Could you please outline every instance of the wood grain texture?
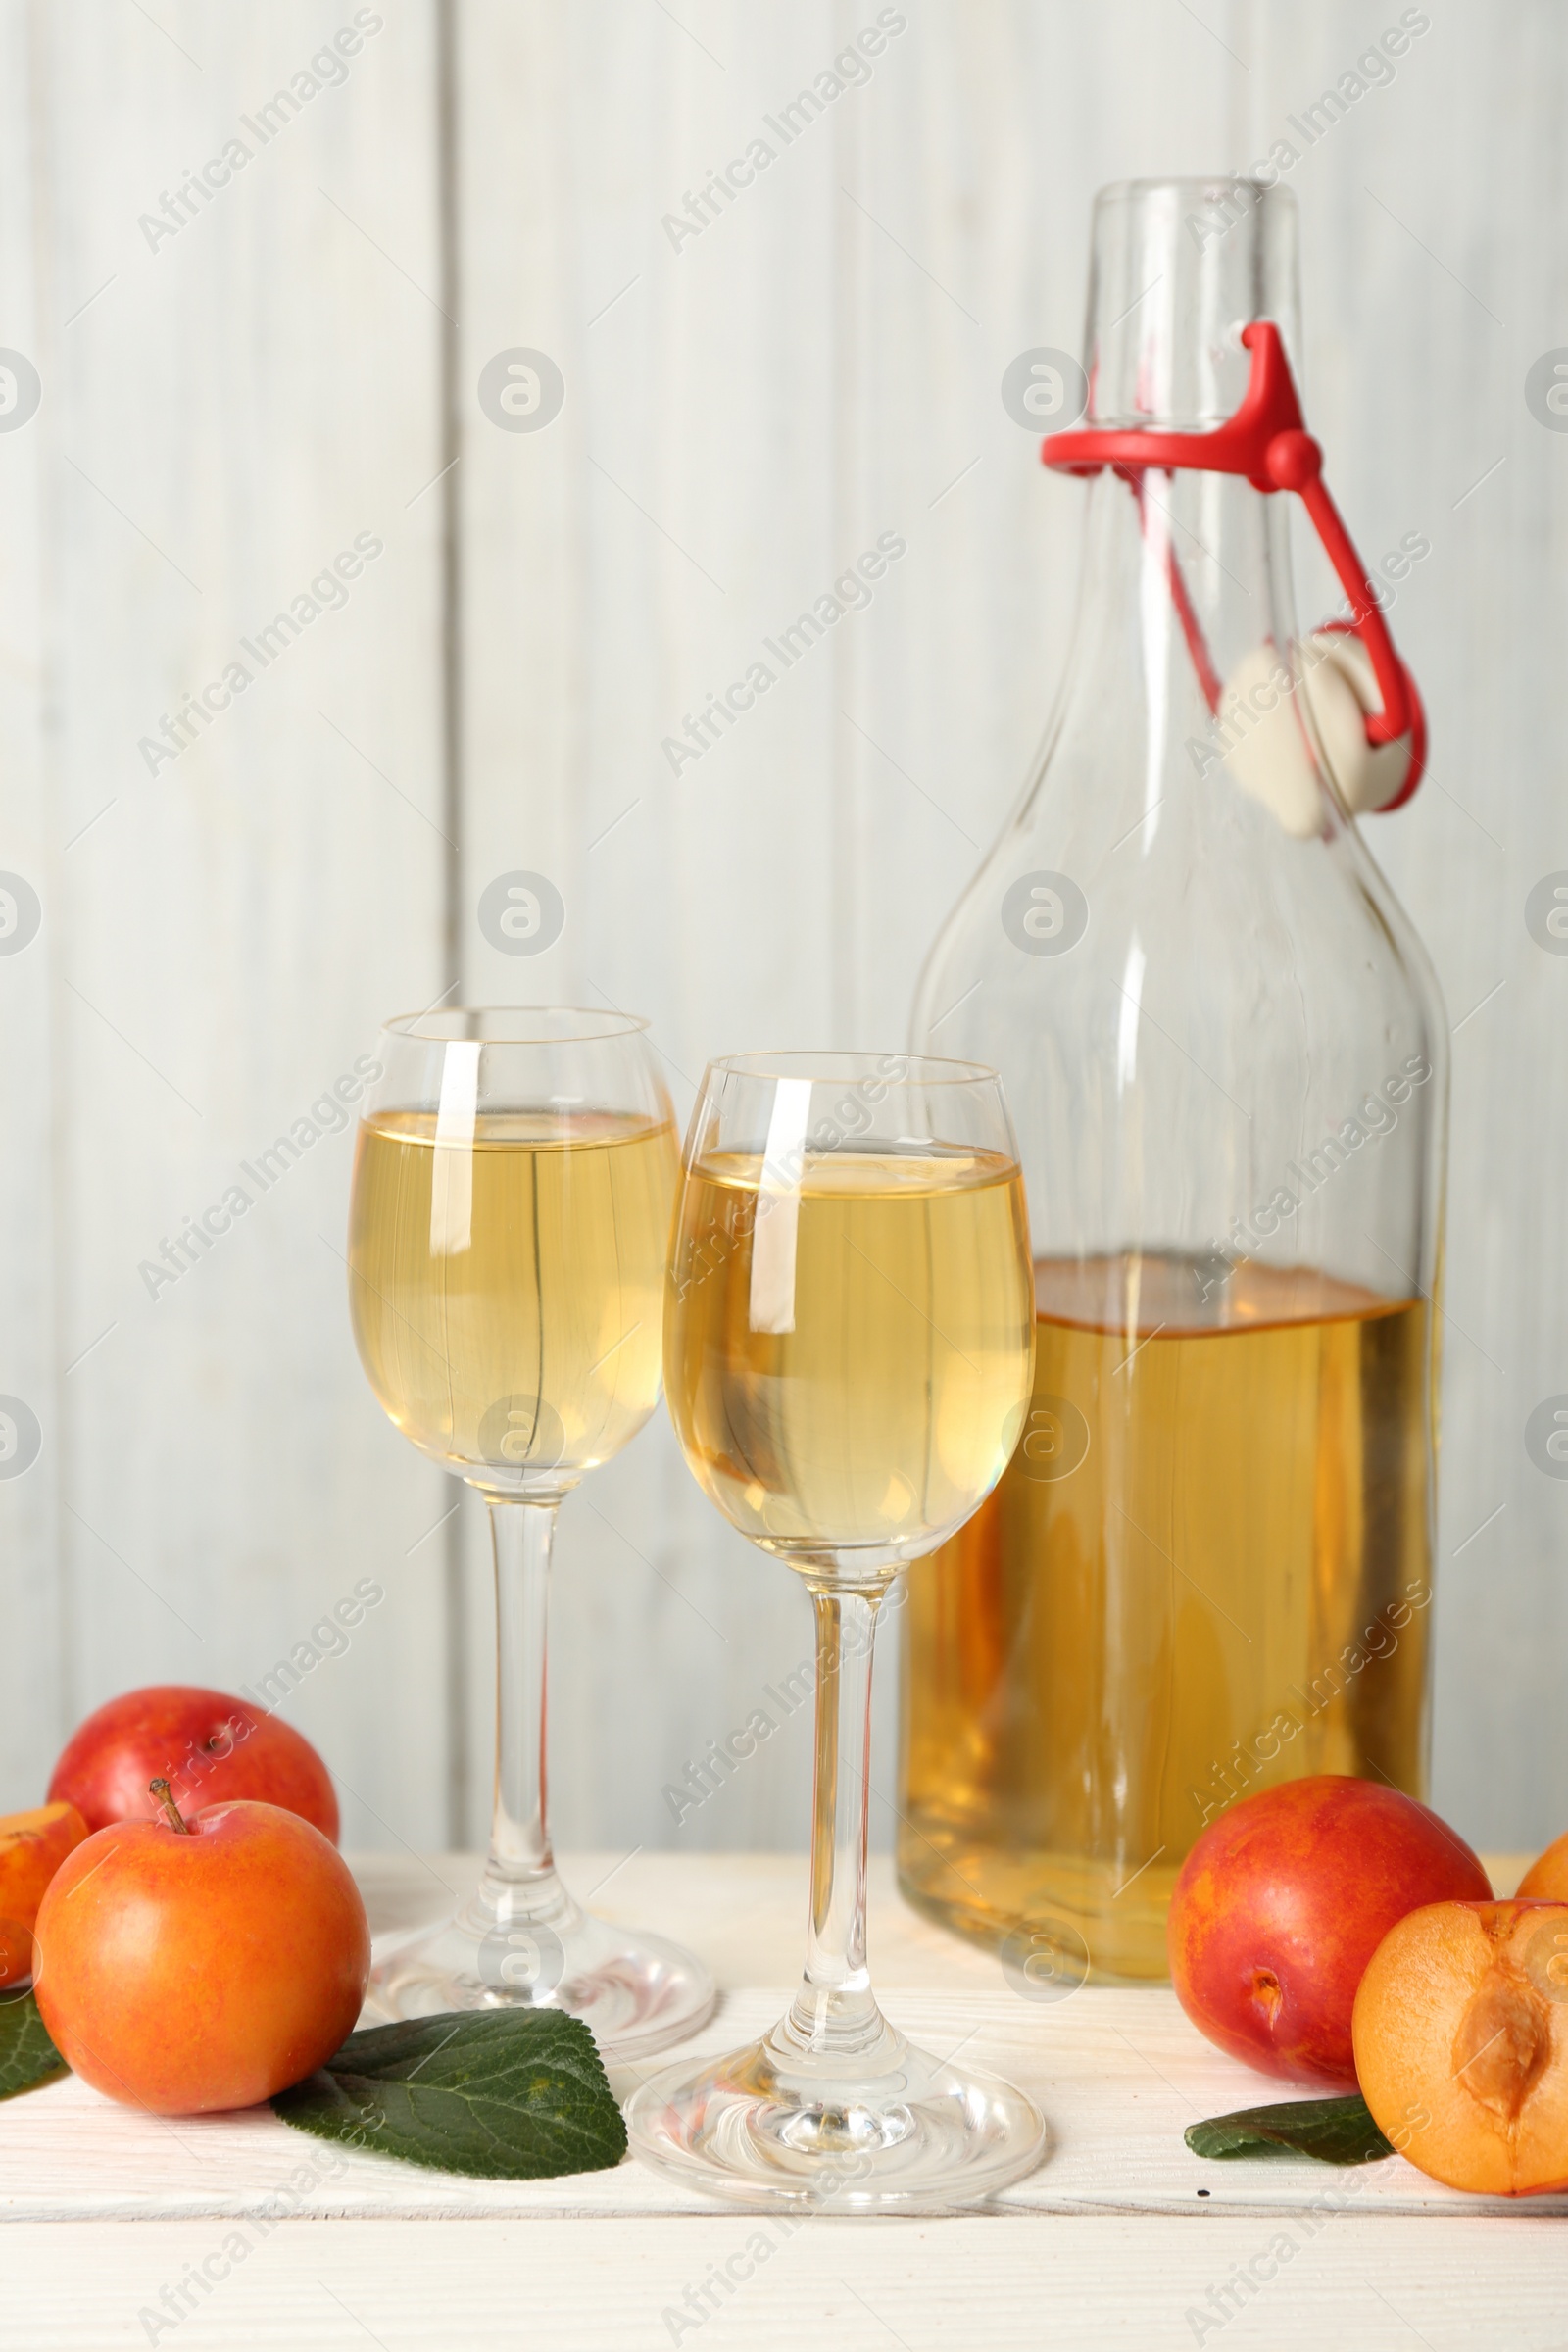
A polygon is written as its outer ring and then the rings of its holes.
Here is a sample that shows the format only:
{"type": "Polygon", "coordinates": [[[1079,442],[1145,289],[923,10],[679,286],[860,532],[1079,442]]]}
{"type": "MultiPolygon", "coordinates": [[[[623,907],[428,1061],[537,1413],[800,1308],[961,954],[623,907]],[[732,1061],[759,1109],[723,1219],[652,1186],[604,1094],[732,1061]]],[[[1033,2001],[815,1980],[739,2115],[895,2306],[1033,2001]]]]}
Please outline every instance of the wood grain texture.
{"type": "MultiPolygon", "coordinates": [[[[1060,677],[1073,603],[1081,489],[1042,478],[1032,440],[1004,414],[996,387],[1008,357],[1036,342],[1077,348],[1092,190],[1123,174],[1240,168],[1294,135],[1302,230],[1307,397],[1344,508],[1371,558],[1420,530],[1434,551],[1401,588],[1394,624],[1428,693],[1433,780],[1408,813],[1365,828],[1434,955],[1455,1033],[1446,1309],[1435,1799],[1473,1840],[1545,1841],[1568,1810],[1568,1730],[1553,1703],[1568,1637],[1559,1587],[1568,1487],[1541,1475],[1522,1445],[1529,1410],[1567,1384],[1553,1047],[1568,966],[1526,935],[1522,905],[1533,882],[1568,859],[1553,784],[1565,738],[1554,653],[1562,632],[1563,447],[1525,409],[1525,368],[1558,337],[1560,261],[1537,243],[1561,190],[1554,110],[1565,73],[1562,21],[1537,6],[1500,21],[1474,3],[1447,10],[1316,139],[1289,129],[1384,28],[1350,6],[1304,14],[1268,4],[1170,13],[997,6],[910,8],[910,31],[831,116],[838,210],[830,230],[779,172],[765,200],[788,193],[815,256],[815,333],[833,332],[837,413],[808,473],[787,476],[793,512],[831,469],[839,557],[886,522],[907,535],[911,552],[874,605],[836,631],[834,704],[795,797],[805,839],[825,794],[835,827],[810,893],[780,864],[766,778],[738,733],[685,773],[674,798],[741,770],[776,905],[808,925],[832,907],[833,1037],[861,1045],[900,1034],[924,946],[1015,794],[1060,677]]],[[[653,940],[646,972],[678,962],[696,1040],[688,1061],[728,1039],[766,946],[690,920],[682,894],[678,934],[653,940]]],[[[672,303],[664,286],[754,231],[740,204],[622,305],[672,303]]],[[[701,463],[753,496],[746,418],[706,410],[701,463]]],[[[685,19],[734,74],[760,43],[715,7],[685,19]]],[[[734,1640],[714,1560],[728,1539],[686,1518],[689,1562],[734,1640]]],[[[684,604],[705,679],[724,675],[725,637],[689,580],[684,604]]],[[[1303,619],[1334,600],[1308,533],[1297,531],[1303,619]]],[[[714,1830],[732,1838],[754,1802],[780,1821],[760,1771],[714,1830]]],[[[728,1650],[702,1688],[742,1714],[743,1681],[728,1650]]],[[[771,278],[767,320],[794,317],[799,261],[771,278]]],[[[725,835],[731,901],[746,895],[745,836],[725,835]]],[[[684,304],[677,332],[700,343],[707,312],[684,304]]],[[[646,1798],[631,1797],[623,1834],[647,1835],[646,1798]]],[[[706,91],[714,74],[688,46],[687,78],[706,91]]],[[[730,296],[736,337],[757,332],[752,313],[730,296]]],[[[680,1689],[682,1635],[660,1668],[680,1689]]],[[[786,561],[763,542],[754,577],[786,561]]],[[[808,1003],[803,979],[781,1001],[789,1013],[808,1003]]],[[[645,1702],[620,1684],[628,1723],[645,1702]]],[[[860,21],[841,8],[836,41],[860,21]]]]}
{"type": "MultiPolygon", "coordinates": [[[[1521,2207],[1448,2191],[1399,2157],[1348,2172],[1307,2162],[1204,2162],[1184,2146],[1187,2125],[1271,2095],[1263,2078],[1204,2042],[1168,1990],[1082,1987],[1060,2000],[1028,1998],[1012,1986],[996,1957],[956,1942],[912,1913],[894,1892],[889,1858],[879,1858],[870,1888],[871,1969],[887,2014],[923,2047],[954,2052],[1027,2088],[1047,2118],[1051,2137],[1041,2169],[997,2201],[998,2212],[1043,2215],[1136,2212],[1212,2219],[1215,2213],[1295,2214],[1407,2216],[1509,2216],[1521,2207]]],[[[282,2194],[305,2217],[703,2217],[710,2208],[628,2159],[611,2171],[534,2182],[475,2180],[311,2142],[262,2108],[222,2117],[155,2119],[116,2106],[73,2077],[0,2106],[0,2217],[11,2222],[243,2217],[282,2194]]],[[[645,1856],[617,1869],[614,1856],[577,1856],[573,1873],[610,1918],[686,1939],[711,1961],[722,1997],[714,2020],[662,2065],[737,2046],[764,2032],[787,2007],[803,1934],[804,1863],[794,1856],[645,1856]]],[[[476,1858],[433,1855],[419,1863],[387,1857],[361,1868],[373,1925],[428,1918],[438,1883],[457,1894],[469,1885],[476,1858]]],[[[646,2070],[612,2069],[616,2096],[628,2097],[646,2070]]],[[[1568,2196],[1530,2200],[1532,2215],[1568,2213],[1568,2196]]]]}
{"type": "MultiPolygon", "coordinates": [[[[1568,67],[1562,19],[1537,6],[1499,17],[1463,0],[1412,41],[1391,83],[1369,89],[1310,144],[1288,128],[1399,15],[1338,5],[1306,13],[1262,7],[1237,12],[1235,46],[1247,54],[1248,156],[1284,134],[1302,152],[1287,176],[1301,206],[1309,412],[1338,496],[1369,562],[1418,530],[1433,547],[1399,591],[1392,622],[1428,702],[1431,780],[1405,813],[1362,829],[1419,929],[1438,970],[1454,1035],[1446,1275],[1434,1801],[1473,1841],[1545,1842],[1568,1808],[1568,1733],[1556,1702],[1568,1632],[1559,1568],[1568,1532],[1568,1485],[1543,1475],[1524,1450],[1525,1421],[1540,1400],[1568,1388],[1558,1138],[1551,1072],[1568,995],[1568,963],[1526,933],[1524,904],[1537,879],[1568,864],[1568,835],[1554,783],[1566,739],[1558,657],[1565,623],[1563,535],[1568,515],[1568,440],[1544,428],[1525,405],[1527,369],[1565,337],[1561,253],[1538,247],[1536,222],[1560,206],[1563,169],[1554,123],[1568,67]]],[[[1326,609],[1321,569],[1301,564],[1304,613],[1326,609]]]]}
{"type": "MultiPolygon", "coordinates": [[[[0,733],[5,755],[0,799],[0,886],[17,906],[24,887],[42,909],[38,932],[24,946],[24,927],[10,928],[0,962],[0,1098],[5,1107],[5,1147],[0,1152],[0,1283],[6,1338],[0,1348],[0,1392],[24,1403],[53,1439],[65,1363],[59,1351],[57,1275],[62,1246],[53,1176],[59,1095],[54,876],[66,847],[52,820],[44,692],[50,623],[41,589],[48,539],[47,456],[35,420],[0,437],[0,518],[8,559],[0,568],[0,733]]],[[[0,1607],[7,1636],[0,1645],[0,1785],[13,1804],[39,1795],[38,1763],[58,1739],[71,1636],[55,1566],[60,1544],[60,1493],[45,1454],[33,1469],[0,1480],[0,1607]]],[[[29,356],[40,349],[39,269],[49,245],[32,106],[31,56],[24,15],[13,8],[0,16],[0,345],[29,356]]]]}
{"type": "MultiPolygon", "coordinates": [[[[861,543],[844,525],[836,437],[843,402],[834,298],[839,118],[811,122],[789,147],[761,126],[835,52],[836,17],[827,5],[665,12],[600,0],[565,11],[549,0],[479,0],[462,10],[464,449],[466,801],[464,945],[469,994],[628,1005],[650,1016],[682,1126],[708,1056],[754,1044],[818,1044],[847,1033],[839,875],[847,871],[833,754],[844,633],[813,647],[790,674],[762,646],[819,594],[861,543]],[[491,877],[516,867],[549,873],[567,906],[560,943],[529,961],[503,956],[479,934],[472,909],[491,877]],[[564,409],[539,433],[504,433],[482,415],[471,389],[492,354],[515,346],[544,349],[565,376],[564,409]],[[776,158],[703,232],[672,245],[662,219],[759,133],[776,158]],[[673,768],[662,743],[759,659],[777,680],[720,741],[673,768]]],[[[562,1513],[553,1652],[553,1810],[559,1837],[699,1845],[804,1840],[809,1786],[808,1726],[799,1719],[734,1786],[678,1820],[662,1790],[759,1704],[762,1687],[810,1652],[808,1607],[798,1586],[730,1532],[688,1478],[663,1416],[562,1513]]],[[[473,1646],[488,1654],[487,1558],[474,1513],[473,1646]]],[[[473,1788],[487,1791],[488,1726],[476,1708],[473,1788]]],[[[889,55],[886,77],[844,103],[890,102],[900,60],[889,55]]],[[[883,1704],[883,1787],[890,1773],[891,1707],[883,1704]]]]}
{"type": "Polygon", "coordinates": [[[30,107],[40,414],[9,447],[37,468],[45,520],[32,567],[10,591],[37,607],[47,923],[15,975],[47,986],[48,1021],[26,1108],[47,1144],[36,1181],[55,1220],[8,1229],[7,1332],[26,1331],[48,1406],[20,1575],[60,1609],[69,1637],[58,1677],[43,1638],[7,1768],[7,1803],[34,1800],[56,1744],[85,1708],[137,1681],[258,1682],[372,1565],[391,1593],[343,1655],[312,1663],[288,1711],[322,1746],[342,1782],[351,1835],[440,1832],[438,1610],[405,1550],[437,1513],[440,1483],[388,1429],[363,1385],[347,1329],[341,1255],[350,1132],[319,1104],[394,1005],[439,993],[439,881],[427,809],[437,803],[437,569],[429,505],[410,504],[440,464],[429,285],[433,270],[428,14],[415,10],[365,42],[343,80],[276,110],[269,138],[240,123],[302,74],[348,12],[176,10],[177,24],[73,6],[4,15],[21,66],[7,102],[30,107]],[[237,134],[250,160],[153,247],[138,218],[237,134]],[[236,660],[251,682],[152,773],[138,744],[236,660]],[[140,1266],[237,1184],[250,1208],[152,1296],[140,1266]],[[334,599],[327,567],[360,534],[382,549],[334,599]],[[267,1188],[241,1171],[281,1135],[291,1138],[267,1188]],[[291,615],[268,662],[245,649],[280,611],[291,615]]]}
{"type": "MultiPolygon", "coordinates": [[[[631,1003],[650,1014],[681,1117],[709,1054],[746,1045],[899,1041],[924,947],[1012,801],[1054,697],[1074,603],[1081,490],[1044,476],[997,388],[1018,350],[1079,344],[1092,192],[1114,176],[1246,167],[1399,18],[1348,4],[912,0],[869,76],[784,135],[772,123],[878,11],[863,0],[456,0],[459,271],[440,281],[434,0],[413,0],[175,235],[151,250],[137,222],[354,14],[316,0],[236,16],[210,0],[117,13],[0,0],[2,342],[33,353],[46,384],[39,416],[0,443],[8,564],[0,595],[0,868],[38,875],[44,928],[0,973],[0,1047],[12,1124],[0,1170],[0,1391],[37,1400],[46,1451],[0,1494],[0,1803],[27,1801],[70,1722],[108,1690],[156,1676],[253,1682],[366,1573],[389,1591],[352,1653],[312,1670],[289,1706],[352,1789],[351,1835],[426,1843],[446,1822],[448,1735],[462,1740],[470,1838],[489,1789],[489,1574],[480,1514],[464,1508],[469,1720],[448,1724],[439,1567],[452,1493],[382,1422],[354,1362],[340,1293],[347,1139],[328,1136],[203,1260],[150,1299],[136,1270],[369,1045],[381,1015],[439,994],[631,1003]],[[387,552],[200,740],[149,776],[136,744],[363,529],[387,552]],[[461,972],[447,967],[443,897],[440,330],[457,319],[462,613],[461,972]],[[567,906],[561,941],[532,961],[502,956],[477,928],[480,890],[517,866],[549,873],[567,906]],[[567,393],[547,430],[503,433],[478,407],[478,370],[514,345],[551,353],[567,393]],[[788,667],[764,649],[883,530],[908,542],[875,593],[788,667]],[[766,695],[676,774],[663,745],[758,658],[777,673],[766,695]],[[692,237],[663,222],[759,135],[774,157],[692,237]]],[[[1430,536],[1393,616],[1431,707],[1432,781],[1408,812],[1366,831],[1431,948],[1455,1024],[1435,1796],[1471,1839],[1542,1844],[1568,1817],[1562,1581],[1568,1492],[1524,1453],[1528,1412],[1568,1387],[1557,1064],[1568,966],[1525,932],[1528,889],[1568,862],[1559,794],[1566,441],[1526,409],[1525,370],[1567,332],[1559,244],[1568,24],[1543,0],[1505,13],[1456,0],[1287,172],[1301,202],[1307,401],[1337,494],[1365,551],[1430,536]]],[[[677,1821],[663,1790],[807,1652],[803,1595],[725,1528],[690,1482],[662,1417],[564,1513],[554,1660],[555,1818],[564,1838],[713,1848],[804,1838],[809,1760],[801,1714],[720,1792],[677,1821]]],[[[872,1836],[888,1838],[893,1709],[882,1691],[872,1836]]],[[[1325,593],[1298,533],[1303,614],[1325,593]]]]}
{"type": "MultiPolygon", "coordinates": [[[[1205,2161],[1185,2149],[1184,2130],[1203,2118],[1257,2104],[1274,2086],[1201,2043],[1168,1991],[1081,1990],[1064,2003],[1033,2005],[1004,1987],[990,1992],[907,1991],[887,1997],[887,2012],[916,2045],[940,2053],[962,2042],[965,2062],[1019,2084],[1046,2114],[1051,2138],[1039,2171],[995,2200],[994,2211],[1047,2216],[1095,2211],[1195,2215],[1200,2201],[1218,2212],[1298,2214],[1321,2199],[1328,2214],[1503,2219],[1523,2211],[1516,2201],[1468,2197],[1430,2180],[1399,2156],[1348,2171],[1303,2159],[1205,2161]]],[[[246,2214],[290,2189],[299,2213],[313,2217],[700,2216],[707,2201],[669,2185],[630,2157],[613,2170],[535,2182],[471,2180],[351,2149],[320,2148],[263,2108],[228,2117],[153,2120],[109,2105],[74,2077],[10,2102],[0,2116],[0,2210],[8,2220],[142,2220],[246,2214]]],[[[718,2017],[677,2054],[696,2062],[758,2039],[786,2010],[793,1987],[782,1979],[770,1988],[725,1995],[718,2017]]],[[[1530,2199],[1534,2218],[1568,2215],[1568,2196],[1530,2199]]],[[[632,2069],[612,2070],[612,2088],[623,2099],[638,2086],[632,2069]]]]}
{"type": "MultiPolygon", "coordinates": [[[[1070,2347],[1106,2340],[1154,2347],[1205,2341],[1222,2321],[1231,2341],[1265,2346],[1456,2344],[1485,2329],[1508,2342],[1551,2343],[1561,2303],[1553,2199],[1500,2212],[1435,2187],[1398,2159],[1353,2174],[1306,2164],[1201,2164],[1181,2143],[1185,2122],[1256,2097],[1259,2079],[1202,2043],[1167,1992],[1082,1991],[1055,2005],[1022,2001],[1004,1987],[995,1961],[939,1934],[898,1902],[885,1860],[873,1874],[870,1940],[888,2010],[912,2032],[1015,2069],[1043,2100],[1054,2136],[1042,2171],[987,2213],[884,2223],[816,2215],[796,2227],[687,2201],[628,2160],[613,2172],[535,2184],[467,2181],[312,2142],[264,2112],[157,2125],[66,2082],[0,2106],[0,2194],[9,2325],[19,2340],[52,2349],[165,2338],[158,2312],[177,2312],[180,2344],[224,2346],[385,2344],[650,2347],[684,2342],[794,2346],[813,2329],[851,2347],[966,2343],[1070,2347]]],[[[708,2047],[763,2025],[785,1999],[782,1981],[763,1990],[804,1880],[797,1856],[645,1856],[614,1873],[602,1907],[701,1942],[726,1990],[708,2047]]],[[[430,1855],[425,1864],[380,1856],[358,1865],[374,1924],[395,1928],[426,1914],[433,1881],[461,1886],[475,1858],[430,1855]]],[[[613,1857],[572,1856],[578,1881],[588,1884],[613,1857]]]]}
{"type": "MultiPolygon", "coordinates": [[[[898,2343],[917,2352],[983,2339],[1008,2352],[1075,2352],[1082,2344],[1111,2342],[1150,2352],[1193,2345],[1194,2322],[1227,2313],[1226,2345],[1315,2352],[1326,2342],[1354,2344],[1359,2352],[1404,2352],[1417,2339],[1446,2347],[1494,2328],[1521,2342],[1553,2344],[1560,2325],[1560,2266],[1552,2230],[1526,2222],[1338,2218],[1256,2288],[1209,2301],[1248,2264],[1278,2265],[1279,2217],[1217,2217],[1200,2228],[1169,2217],[1071,2216],[1040,2224],[1002,2216],[894,2225],[838,2221],[808,2224],[726,2295],[718,2285],[696,2332],[679,2330],[684,2299],[749,2246],[754,2221],[715,2213],[684,2222],[558,2220],[377,2223],[281,2224],[206,2294],[192,2284],[177,2333],[156,2342],[255,2352],[361,2352],[368,2342],[438,2352],[513,2351],[521,2341],[533,2352],[666,2352],[671,2342],[787,2352],[813,2338],[862,2352],[898,2343]]],[[[225,2227],[206,2220],[114,2230],[91,2224],[19,2225],[8,2231],[8,2308],[19,2336],[50,2352],[100,2352],[105,2343],[148,2340],[138,2315],[225,2244],[225,2227]]]]}

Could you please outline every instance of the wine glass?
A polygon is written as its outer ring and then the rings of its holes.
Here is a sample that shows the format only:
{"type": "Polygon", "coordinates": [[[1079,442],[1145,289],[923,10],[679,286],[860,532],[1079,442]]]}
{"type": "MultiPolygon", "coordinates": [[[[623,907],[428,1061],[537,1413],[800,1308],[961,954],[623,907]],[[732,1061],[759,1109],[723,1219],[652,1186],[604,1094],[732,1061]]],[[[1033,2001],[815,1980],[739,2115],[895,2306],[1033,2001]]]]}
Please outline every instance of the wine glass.
{"type": "Polygon", "coordinates": [[[1028,1223],[1014,1139],[997,1074],[979,1065],[887,1054],[782,1054],[739,1056],[710,1065],[690,1127],[664,1299],[665,1387],[675,1428],[695,1478],[737,1529],[803,1575],[815,1611],[817,1677],[810,1902],[805,1976],[790,2011],[764,2038],[717,2059],[662,2070],[638,2090],[627,2113],[632,2144],[644,2161],[686,2185],[734,2199],[866,2210],[940,2205],[982,2197],[1033,2168],[1045,2140],[1042,2117],[1012,2086],[915,2050],[877,2009],[865,1960],[865,1875],[872,1646],[878,1606],[897,1571],[966,1522],[1002,1474],[1018,1438],[1031,1387],[1034,1319],[1028,1223]]]}
{"type": "Polygon", "coordinates": [[[451,1009],[394,1019],[380,1033],[381,1073],[368,1097],[357,1139],[350,1220],[350,1304],[360,1358],[382,1408],[413,1444],[480,1492],[488,1504],[496,1575],[498,1721],[493,1823],[486,1866],[475,1894],[451,1923],[395,1950],[372,1973],[371,1998],[394,2017],[492,2006],[564,2008],[586,2019],[605,2054],[623,2061],[660,2049],[693,2030],[712,2009],[712,1979],[692,1955],[654,1936],[631,1935],[582,1912],[560,1881],[551,1852],[546,1806],[546,1642],[549,1566],[559,1503],[588,1471],[618,1452],[659,1401],[662,1288],[677,1163],[671,1108],[641,1020],[619,1014],[554,1007],[451,1009]]]}

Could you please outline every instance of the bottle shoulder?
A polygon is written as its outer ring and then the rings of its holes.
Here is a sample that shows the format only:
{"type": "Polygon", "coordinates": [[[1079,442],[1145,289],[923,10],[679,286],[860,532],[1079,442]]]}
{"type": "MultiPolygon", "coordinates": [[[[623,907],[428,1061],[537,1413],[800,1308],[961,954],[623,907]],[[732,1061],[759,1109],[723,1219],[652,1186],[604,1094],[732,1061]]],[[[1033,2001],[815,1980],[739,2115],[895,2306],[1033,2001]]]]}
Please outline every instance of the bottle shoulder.
{"type": "Polygon", "coordinates": [[[1267,813],[1236,827],[1199,827],[1153,810],[1116,838],[1102,838],[1108,829],[1036,798],[1010,821],[961,894],[933,942],[918,982],[910,1042],[921,1050],[984,1054],[982,1041],[1001,1024],[1033,1022],[1047,1006],[1090,1028],[1123,1024],[1129,993],[1152,1019],[1200,1022],[1209,1034],[1244,1025],[1259,1046],[1311,1051],[1384,1030],[1437,1052],[1447,1034],[1441,993],[1419,937],[1351,820],[1343,819],[1309,841],[1257,839],[1267,813]]]}

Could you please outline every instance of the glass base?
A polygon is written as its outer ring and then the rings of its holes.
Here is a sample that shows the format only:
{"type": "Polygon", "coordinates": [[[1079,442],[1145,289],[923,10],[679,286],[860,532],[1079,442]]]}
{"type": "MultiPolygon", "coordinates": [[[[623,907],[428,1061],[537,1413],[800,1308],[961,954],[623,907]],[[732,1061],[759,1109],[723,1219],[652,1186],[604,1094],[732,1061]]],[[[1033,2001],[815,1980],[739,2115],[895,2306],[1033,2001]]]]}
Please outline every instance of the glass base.
{"type": "Polygon", "coordinates": [[[941,2210],[981,2200],[1032,2172],[1045,2150],[1047,2127],[1031,2100],[1002,2080],[954,2066],[912,2046],[883,2019],[875,2045],[848,2059],[800,2050],[788,2018],[765,2038],[716,2059],[663,2069],[636,2093],[626,2111],[631,2152],[674,2183],[735,2203],[838,2213],[941,2210]]]}
{"type": "Polygon", "coordinates": [[[687,2036],[707,2022],[716,2000],[712,1977],[691,1953],[657,1936],[625,1930],[584,1913],[555,1881],[555,1900],[538,1909],[539,1887],[530,1887],[526,1912],[513,1897],[516,1890],[487,1881],[458,1917],[391,1949],[373,1965],[367,2003],[380,2018],[391,2020],[480,2008],[552,2008],[579,2016],[589,2025],[606,2065],[638,2061],[687,2036]]]}

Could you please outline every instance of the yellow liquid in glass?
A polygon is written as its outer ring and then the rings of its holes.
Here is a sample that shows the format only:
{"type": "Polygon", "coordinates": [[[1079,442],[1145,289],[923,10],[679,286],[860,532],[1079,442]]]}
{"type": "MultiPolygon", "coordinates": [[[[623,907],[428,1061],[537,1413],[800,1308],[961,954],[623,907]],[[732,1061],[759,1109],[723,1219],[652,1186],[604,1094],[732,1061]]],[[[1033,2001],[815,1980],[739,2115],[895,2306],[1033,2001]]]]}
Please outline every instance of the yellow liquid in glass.
{"type": "Polygon", "coordinates": [[[763,1548],[808,1563],[824,1552],[932,1543],[970,1512],[1013,1451],[1028,1396],[1032,1331],[1027,1232],[1021,1175],[1013,1160],[992,1152],[808,1153],[798,1190],[760,1194],[762,1168],[758,1154],[711,1153],[688,1174],[673,1251],[666,1315],[665,1387],[672,1415],[692,1472],[734,1525],[763,1548]]]}
{"type": "Polygon", "coordinates": [[[350,1236],[351,1310],[362,1360],[376,1396],[398,1428],[426,1452],[484,1483],[514,1491],[523,1474],[580,1473],[614,1454],[653,1412],[659,1394],[663,1267],[679,1156],[670,1124],[611,1115],[481,1114],[469,1144],[438,1141],[436,1113],[391,1111],[362,1122],[358,1138],[350,1236]]]}
{"type": "Polygon", "coordinates": [[[1422,1797],[1432,1537],[1427,1467],[1428,1310],[1424,1300],[1391,1301],[1310,1271],[1240,1264],[1198,1322],[1199,1270],[1185,1260],[1131,1259],[1039,1265],[1035,1390],[1026,1434],[1001,1484],[971,1522],[908,1574],[898,1855],[905,1892],[954,1926],[995,1943],[1021,1923],[1059,1922],[1086,1943],[1095,1974],[1142,1980],[1165,1975],[1164,1916],[1177,1869],[1201,1828],[1238,1795],[1308,1772],[1360,1773],[1422,1797]]]}

